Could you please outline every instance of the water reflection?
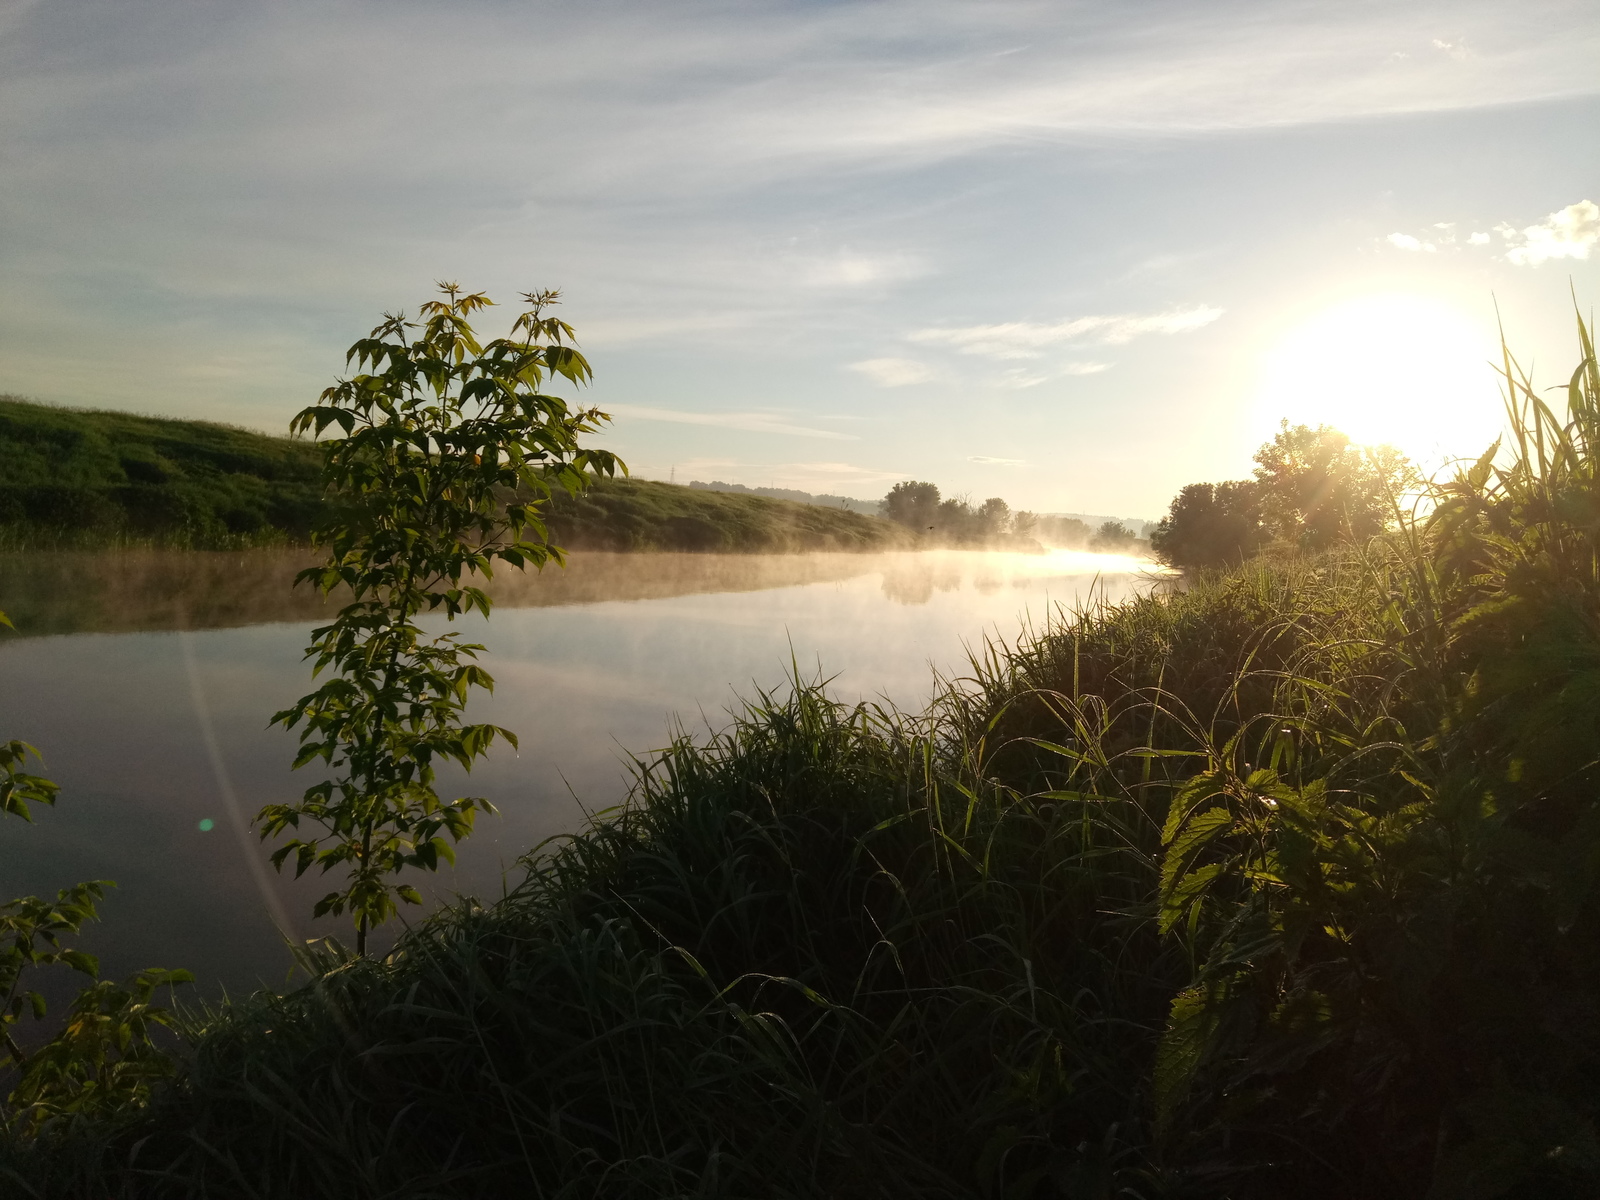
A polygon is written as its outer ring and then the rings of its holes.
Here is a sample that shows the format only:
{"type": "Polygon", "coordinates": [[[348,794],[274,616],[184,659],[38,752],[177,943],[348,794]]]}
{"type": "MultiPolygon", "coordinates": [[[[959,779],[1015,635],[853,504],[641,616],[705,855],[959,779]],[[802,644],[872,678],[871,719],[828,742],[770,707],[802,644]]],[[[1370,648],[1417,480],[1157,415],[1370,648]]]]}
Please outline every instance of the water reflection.
{"type": "MultiPolygon", "coordinates": [[[[9,613],[22,636],[72,633],[224,628],[285,621],[315,622],[335,611],[340,593],[325,601],[312,587],[292,585],[297,572],[315,561],[307,551],[191,552],[132,550],[105,554],[76,553],[0,555],[0,610],[9,613]]],[[[566,568],[551,566],[542,572],[503,569],[487,588],[506,607],[560,606],[610,600],[649,600],[689,594],[756,590],[849,578],[875,570],[875,556],[851,554],[783,555],[695,555],[586,552],[572,555],[566,568]]]]}
{"type": "MultiPolygon", "coordinates": [[[[278,622],[317,622],[334,612],[341,592],[326,601],[308,586],[293,587],[295,575],[314,561],[305,550],[214,552],[133,550],[109,553],[0,554],[0,610],[10,615],[20,636],[99,632],[220,629],[278,622]]],[[[1152,569],[1146,560],[1073,551],[1031,554],[931,551],[875,555],[846,553],[753,555],[576,553],[564,568],[552,566],[542,572],[502,570],[487,587],[499,606],[517,608],[660,599],[697,594],[755,591],[881,575],[883,594],[897,604],[924,605],[936,594],[969,586],[981,594],[1085,576],[1138,574],[1152,569]]]]}
{"type": "MultiPolygon", "coordinates": [[[[0,560],[0,607],[13,612],[23,635],[0,641],[0,732],[40,745],[64,794],[33,826],[0,822],[0,895],[41,894],[82,878],[118,880],[90,942],[113,974],[152,964],[189,966],[213,987],[280,981],[288,964],[272,916],[297,937],[320,932],[306,917],[325,884],[271,875],[247,824],[262,804],[294,797],[321,776],[289,773],[293,739],[265,722],[310,687],[301,654],[312,624],[327,614],[313,595],[289,589],[298,555],[124,555],[0,560]]],[[[1085,554],[1015,555],[932,552],[923,554],[783,556],[575,555],[567,572],[500,580],[493,621],[472,620],[463,632],[484,643],[499,687],[471,713],[519,732],[521,754],[497,751],[470,779],[444,782],[491,798],[503,810],[463,846],[459,866],[434,880],[433,893],[498,894],[519,855],[542,838],[578,828],[586,813],[616,803],[626,787],[626,753],[664,744],[672,723],[722,725],[737,695],[782,686],[792,663],[834,676],[833,691],[846,698],[883,696],[906,707],[926,701],[935,669],[958,672],[966,644],[989,634],[1012,638],[1026,617],[1038,625],[1052,606],[1120,598],[1149,583],[1141,562],[1085,554]]]]}

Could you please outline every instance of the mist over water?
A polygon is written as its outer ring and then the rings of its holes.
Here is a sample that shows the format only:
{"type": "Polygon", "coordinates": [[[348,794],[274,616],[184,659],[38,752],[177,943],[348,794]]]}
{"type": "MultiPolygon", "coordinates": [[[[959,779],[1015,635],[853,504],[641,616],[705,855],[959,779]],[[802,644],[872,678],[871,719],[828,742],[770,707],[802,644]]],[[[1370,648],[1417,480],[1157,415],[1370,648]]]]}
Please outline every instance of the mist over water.
{"type": "MultiPolygon", "coordinates": [[[[330,887],[312,876],[297,881],[273,874],[247,822],[263,804],[296,796],[323,775],[289,770],[295,738],[266,722],[312,687],[302,652],[312,627],[332,612],[311,593],[288,586],[304,554],[174,555],[142,553],[0,559],[0,608],[14,614],[22,636],[0,641],[0,727],[39,746],[63,792],[57,808],[0,827],[0,885],[8,894],[46,894],[80,879],[118,880],[86,945],[114,976],[150,964],[194,969],[205,992],[280,983],[290,961],[273,921],[297,937],[345,931],[339,921],[310,922],[310,906],[330,887]]],[[[628,757],[664,745],[676,724],[693,731],[725,725],[739,698],[784,687],[792,672],[830,678],[833,695],[919,708],[932,694],[935,677],[964,674],[967,647],[1046,623],[1055,609],[1118,600],[1155,582],[1149,562],[1062,550],[1041,555],[934,551],[883,555],[574,555],[568,569],[497,579],[494,617],[457,622],[465,640],[483,641],[497,692],[474,703],[469,717],[511,727],[521,738],[520,753],[499,745],[471,777],[444,777],[441,788],[486,796],[499,807],[459,849],[459,865],[415,882],[435,898],[464,893],[491,899],[520,878],[516,860],[543,838],[573,831],[626,794],[628,757]]]]}

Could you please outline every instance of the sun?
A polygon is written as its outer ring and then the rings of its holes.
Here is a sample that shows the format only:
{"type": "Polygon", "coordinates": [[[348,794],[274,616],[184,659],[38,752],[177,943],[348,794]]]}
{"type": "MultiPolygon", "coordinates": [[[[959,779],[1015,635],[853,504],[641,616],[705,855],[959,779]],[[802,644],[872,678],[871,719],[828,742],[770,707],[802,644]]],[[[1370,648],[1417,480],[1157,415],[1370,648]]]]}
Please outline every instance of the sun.
{"type": "Polygon", "coordinates": [[[1327,308],[1293,329],[1264,357],[1254,418],[1269,434],[1284,417],[1294,424],[1327,424],[1346,432],[1357,444],[1394,444],[1427,472],[1448,460],[1479,455],[1499,434],[1504,417],[1497,379],[1491,364],[1499,349],[1490,331],[1454,307],[1433,298],[1409,294],[1380,294],[1351,299],[1327,308]]]}

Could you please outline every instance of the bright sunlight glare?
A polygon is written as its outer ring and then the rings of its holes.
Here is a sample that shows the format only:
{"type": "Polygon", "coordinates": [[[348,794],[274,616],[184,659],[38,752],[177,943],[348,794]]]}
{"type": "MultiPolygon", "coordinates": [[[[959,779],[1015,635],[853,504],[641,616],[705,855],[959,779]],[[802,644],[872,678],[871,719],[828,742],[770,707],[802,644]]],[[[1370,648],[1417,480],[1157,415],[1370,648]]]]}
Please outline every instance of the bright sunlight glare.
{"type": "Polygon", "coordinates": [[[1265,356],[1255,417],[1268,435],[1284,417],[1293,424],[1330,425],[1343,431],[1359,444],[1394,444],[1427,473],[1450,459],[1479,455],[1501,432],[1503,413],[1497,379],[1491,364],[1498,351],[1489,331],[1455,308],[1433,299],[1405,293],[1360,297],[1331,306],[1292,330],[1265,356]]]}

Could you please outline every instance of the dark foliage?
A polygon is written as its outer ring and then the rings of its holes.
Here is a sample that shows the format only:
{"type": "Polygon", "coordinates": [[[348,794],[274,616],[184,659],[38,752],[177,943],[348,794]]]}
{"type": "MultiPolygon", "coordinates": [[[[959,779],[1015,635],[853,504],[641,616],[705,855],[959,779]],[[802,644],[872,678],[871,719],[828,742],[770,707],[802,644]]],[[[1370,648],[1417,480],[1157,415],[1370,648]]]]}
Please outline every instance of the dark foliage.
{"type": "Polygon", "coordinates": [[[921,533],[931,531],[936,524],[941,501],[939,489],[932,483],[920,481],[902,481],[894,485],[881,503],[881,511],[886,518],[921,533]]]}
{"type": "Polygon", "coordinates": [[[1214,484],[1206,483],[1186,485],[1171,504],[1168,514],[1158,523],[1151,537],[1151,546],[1156,555],[1168,565],[1187,570],[1235,566],[1258,551],[1269,540],[1261,520],[1256,485],[1249,480],[1214,484]]]}

